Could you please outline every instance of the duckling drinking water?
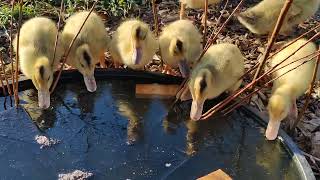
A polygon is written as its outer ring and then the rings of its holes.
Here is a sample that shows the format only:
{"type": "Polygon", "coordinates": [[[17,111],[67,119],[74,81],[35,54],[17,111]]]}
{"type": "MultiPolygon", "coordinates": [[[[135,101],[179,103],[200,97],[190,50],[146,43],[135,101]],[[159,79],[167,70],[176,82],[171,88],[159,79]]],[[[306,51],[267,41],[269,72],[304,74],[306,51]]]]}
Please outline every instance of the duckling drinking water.
{"type": "MultiPolygon", "coordinates": [[[[74,67],[78,69],[81,74],[83,75],[86,87],[88,91],[92,92],[96,91],[96,83],[94,75],[95,65],[100,61],[100,62],[104,61],[104,53],[107,48],[109,40],[104,24],[102,20],[96,13],[92,12],[83,27],[80,33],[74,43],[68,56],[67,63],[74,67]]],[[[90,12],[85,11],[83,12],[76,13],[67,19],[66,24],[63,30],[62,35],[63,40],[65,49],[68,48],[72,40],[76,35],[89,13],[90,12]]]]}
{"type": "Polygon", "coordinates": [[[155,37],[149,28],[147,24],[139,20],[133,19],[132,20],[128,20],[122,23],[118,28],[114,34],[111,41],[110,46],[110,51],[112,58],[114,62],[120,64],[124,64],[133,69],[142,69],[153,57],[158,49],[158,43],[155,37]]]}
{"type": "MultiPolygon", "coordinates": [[[[278,18],[281,10],[286,0],[264,0],[260,2],[260,3],[244,12],[240,13],[237,17],[241,24],[242,24],[253,33],[258,34],[266,34],[271,33],[274,28],[278,18]]],[[[292,27],[304,21],[314,15],[318,9],[320,4],[320,0],[294,0],[287,14],[280,31],[280,34],[287,35],[292,29],[292,27]]]]}
{"type": "Polygon", "coordinates": [[[226,91],[232,92],[238,89],[242,83],[242,79],[240,79],[244,72],[244,58],[237,46],[232,44],[224,43],[222,44],[212,45],[205,54],[202,59],[192,72],[189,83],[189,87],[193,100],[190,114],[190,118],[194,120],[199,120],[202,114],[203,107],[205,100],[214,98],[226,91]]]}
{"type": "MultiPolygon", "coordinates": [[[[26,77],[31,79],[34,85],[38,91],[38,99],[39,107],[44,108],[48,108],[50,105],[50,94],[49,90],[53,80],[53,74],[56,69],[63,52],[62,45],[60,41],[58,42],[56,52],[55,59],[53,59],[54,53],[55,41],[58,30],[54,22],[48,18],[42,17],[35,17],[25,22],[22,26],[20,30],[19,49],[19,60],[20,68],[22,72],[26,77]]],[[[14,50],[17,54],[17,36],[13,42],[14,50]]]]}
{"type": "Polygon", "coordinates": [[[174,68],[178,66],[183,77],[188,76],[190,71],[190,66],[192,66],[194,62],[198,59],[202,50],[201,40],[201,36],[196,27],[192,23],[191,21],[187,20],[179,20],[170,24],[164,28],[160,37],[159,38],[160,50],[163,61],[170,66],[174,68]]]}
{"type": "MultiPolygon", "coordinates": [[[[308,62],[286,74],[274,81],[273,85],[272,94],[269,100],[268,108],[269,114],[269,121],[266,132],[266,138],[269,140],[274,140],[277,136],[281,121],[287,117],[293,120],[297,118],[298,110],[297,111],[296,99],[300,96],[304,94],[307,90],[312,80],[314,65],[315,67],[315,59],[308,62]]],[[[317,46],[311,42],[309,43],[280,65],[279,68],[290,63],[295,62],[275,72],[273,76],[277,77],[296,67],[311,57],[307,57],[296,62],[295,61],[317,51],[317,46]]],[[[300,39],[277,54],[271,59],[271,66],[274,66],[282,61],[289,56],[304,44],[308,41],[305,39],[300,39]]]]}

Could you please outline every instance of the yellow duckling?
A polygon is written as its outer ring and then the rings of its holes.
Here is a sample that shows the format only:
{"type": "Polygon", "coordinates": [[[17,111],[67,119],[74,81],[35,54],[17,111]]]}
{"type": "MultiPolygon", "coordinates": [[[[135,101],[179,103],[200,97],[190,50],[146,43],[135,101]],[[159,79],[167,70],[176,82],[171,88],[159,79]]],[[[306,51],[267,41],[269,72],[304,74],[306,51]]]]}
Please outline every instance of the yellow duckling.
{"type": "MultiPolygon", "coordinates": [[[[76,68],[77,68],[80,73],[82,73],[86,87],[89,92],[95,92],[97,87],[94,75],[95,65],[100,61],[103,65],[104,59],[104,53],[108,47],[109,39],[104,24],[102,20],[96,13],[92,12],[74,43],[68,56],[67,63],[76,68]]],[[[83,12],[76,13],[67,19],[66,24],[62,32],[62,37],[65,45],[65,49],[68,48],[72,40],[76,35],[88,15],[89,12],[85,11],[83,12]]]]}
{"type": "Polygon", "coordinates": [[[242,79],[239,80],[244,73],[244,58],[242,54],[236,45],[225,43],[222,44],[212,45],[208,50],[201,61],[194,69],[191,74],[189,84],[189,88],[193,100],[190,114],[190,118],[194,120],[199,120],[202,114],[203,106],[204,102],[208,99],[212,99],[218,96],[222,93],[226,91],[232,92],[238,89],[242,83],[242,79]]]}
{"type": "MultiPolygon", "coordinates": [[[[266,34],[271,33],[274,28],[281,10],[286,0],[264,0],[255,6],[241,13],[237,16],[238,20],[248,29],[253,33],[258,34],[266,34]]],[[[291,31],[294,26],[304,21],[316,13],[320,4],[320,0],[294,0],[287,14],[283,24],[280,31],[280,34],[285,35],[291,31]]]]}
{"type": "MultiPolygon", "coordinates": [[[[180,15],[180,19],[184,19],[185,13],[185,8],[188,7],[186,8],[198,9],[203,8],[204,10],[205,4],[205,0],[180,0],[181,6],[180,15]]],[[[212,4],[213,5],[217,4],[221,2],[221,0],[208,0],[208,5],[212,4]]],[[[204,15],[202,15],[202,21],[201,21],[204,25],[204,15]]]]}
{"type": "MultiPolygon", "coordinates": [[[[266,136],[268,140],[274,140],[277,136],[281,121],[287,117],[291,118],[290,120],[297,118],[298,110],[297,112],[296,100],[299,96],[303,95],[307,90],[312,80],[313,71],[315,64],[315,59],[306,63],[292,71],[275,80],[273,85],[272,94],[269,100],[268,108],[269,114],[269,121],[266,132],[266,136]]],[[[276,54],[271,60],[271,66],[274,66],[282,61],[308,41],[305,39],[301,39],[276,54]]],[[[280,67],[295,61],[317,51],[317,47],[314,43],[310,42],[279,66],[280,67]]],[[[294,68],[311,57],[307,57],[277,71],[272,76],[277,77],[294,68]]]]}
{"type": "MultiPolygon", "coordinates": [[[[55,59],[53,60],[56,35],[58,34],[58,30],[55,23],[51,20],[47,18],[43,17],[37,17],[29,20],[23,24],[20,30],[19,47],[19,60],[20,68],[23,74],[27,77],[31,79],[34,85],[38,91],[38,99],[39,107],[44,108],[48,108],[50,105],[50,94],[49,90],[51,85],[53,81],[53,74],[56,69],[63,52],[62,45],[59,40],[56,51],[55,59]]],[[[17,36],[13,42],[14,50],[17,54],[17,36]]]]}
{"type": "Polygon", "coordinates": [[[147,24],[139,20],[127,20],[120,25],[114,34],[111,41],[109,50],[111,54],[112,58],[114,62],[120,64],[124,64],[133,69],[142,69],[153,57],[158,49],[158,43],[155,37],[149,28],[147,24]]]}
{"type": "Polygon", "coordinates": [[[190,71],[189,67],[193,65],[194,61],[197,61],[201,53],[202,49],[201,40],[201,36],[196,27],[192,23],[191,21],[187,20],[179,20],[170,24],[164,28],[160,37],[159,38],[160,50],[163,61],[171,67],[175,68],[178,66],[183,77],[188,76],[190,71]]]}

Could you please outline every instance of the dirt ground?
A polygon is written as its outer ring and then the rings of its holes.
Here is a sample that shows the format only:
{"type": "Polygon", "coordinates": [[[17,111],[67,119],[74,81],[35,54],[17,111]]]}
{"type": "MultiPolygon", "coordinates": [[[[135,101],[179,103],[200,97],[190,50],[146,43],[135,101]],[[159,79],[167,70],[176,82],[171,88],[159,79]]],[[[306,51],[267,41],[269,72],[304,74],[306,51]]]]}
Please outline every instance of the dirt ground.
{"type": "MultiPolygon", "coordinates": [[[[311,102],[303,118],[292,137],[304,153],[316,175],[319,179],[320,175],[320,100],[320,89],[318,85],[314,92],[313,91],[311,102]]],[[[258,58],[264,50],[267,43],[267,36],[258,36],[251,33],[246,29],[233,17],[226,27],[218,37],[215,43],[227,42],[235,44],[239,47],[246,58],[245,67],[247,70],[257,63],[258,58]]],[[[208,15],[210,23],[208,35],[213,31],[216,32],[219,27],[218,16],[219,18],[221,12],[223,15],[219,22],[224,22],[229,15],[236,6],[239,0],[229,0],[226,10],[222,11],[226,1],[224,0],[217,6],[210,6],[208,15]]],[[[158,9],[160,29],[167,24],[179,18],[179,5],[177,1],[167,0],[163,0],[158,4],[158,9]]],[[[299,25],[290,37],[278,37],[277,41],[289,40],[294,38],[309,30],[320,22],[320,11],[314,16],[314,17],[299,25]]],[[[259,96],[254,96],[251,105],[263,112],[265,112],[268,99],[271,91],[271,86],[263,89],[259,92],[259,96]]],[[[150,6],[136,8],[130,15],[130,17],[139,17],[146,22],[153,26],[153,14],[150,6]]],[[[0,32],[0,49],[3,47],[2,55],[7,64],[10,60],[8,46],[9,42],[7,29],[1,27],[0,32]]],[[[98,12],[106,18],[106,26],[111,35],[121,22],[118,17],[108,17],[104,16],[105,12],[98,10],[98,12]]],[[[197,10],[187,9],[188,18],[194,20],[195,24],[201,29],[200,23],[203,10],[197,10]]],[[[159,59],[154,59],[151,63],[146,66],[147,70],[156,72],[160,72],[161,68],[159,59]]],[[[260,0],[246,0],[240,10],[241,11],[256,4],[260,0]]],[[[305,101],[305,95],[299,99],[297,104],[300,111],[301,110],[305,101]]],[[[245,77],[245,84],[251,81],[253,74],[250,74],[245,77]]],[[[109,54],[106,54],[106,60],[110,60],[109,54]]],[[[308,34],[308,37],[313,36],[316,32],[308,34]]]]}

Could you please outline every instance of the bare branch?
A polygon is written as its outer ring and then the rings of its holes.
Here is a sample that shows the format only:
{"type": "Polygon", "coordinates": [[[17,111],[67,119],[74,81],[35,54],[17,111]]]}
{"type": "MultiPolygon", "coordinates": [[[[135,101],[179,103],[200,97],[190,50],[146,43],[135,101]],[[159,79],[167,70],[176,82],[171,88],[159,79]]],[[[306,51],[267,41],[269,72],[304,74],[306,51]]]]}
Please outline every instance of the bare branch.
{"type": "Polygon", "coordinates": [[[18,64],[19,58],[19,49],[20,35],[20,31],[22,20],[22,12],[23,0],[20,0],[19,3],[19,17],[18,24],[17,41],[17,48],[16,59],[15,76],[15,81],[14,92],[15,106],[18,107],[19,103],[18,89],[19,75],[19,62],[18,64]]]}
{"type": "Polygon", "coordinates": [[[157,6],[155,0],[152,0],[152,8],[154,20],[155,32],[156,36],[159,36],[159,30],[158,17],[157,6]]]}
{"type": "Polygon", "coordinates": [[[208,0],[205,0],[204,12],[203,16],[204,22],[203,21],[204,25],[203,40],[203,44],[205,47],[206,40],[207,30],[207,26],[208,12],[208,0]]]}

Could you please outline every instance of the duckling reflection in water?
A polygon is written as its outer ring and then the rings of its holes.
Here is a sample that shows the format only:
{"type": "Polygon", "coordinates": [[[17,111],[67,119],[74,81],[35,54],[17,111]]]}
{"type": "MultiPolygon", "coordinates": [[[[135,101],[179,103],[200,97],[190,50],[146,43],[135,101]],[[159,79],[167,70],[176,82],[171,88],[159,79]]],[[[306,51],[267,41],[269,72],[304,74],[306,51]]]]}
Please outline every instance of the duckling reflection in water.
{"type": "Polygon", "coordinates": [[[39,109],[37,105],[37,95],[35,90],[31,89],[32,90],[27,90],[21,93],[19,96],[22,105],[30,117],[39,129],[44,130],[48,129],[53,127],[57,117],[55,107],[59,104],[55,102],[57,101],[52,101],[52,104],[53,108],[47,109],[39,109]],[[25,102],[26,104],[23,103],[25,102]]]}
{"type": "Polygon", "coordinates": [[[126,118],[128,120],[127,131],[127,144],[130,145],[141,139],[143,136],[143,123],[141,118],[139,118],[132,99],[135,95],[134,89],[136,84],[132,81],[114,81],[112,84],[112,96],[114,99],[116,103],[118,110],[119,114],[126,118]]]}

